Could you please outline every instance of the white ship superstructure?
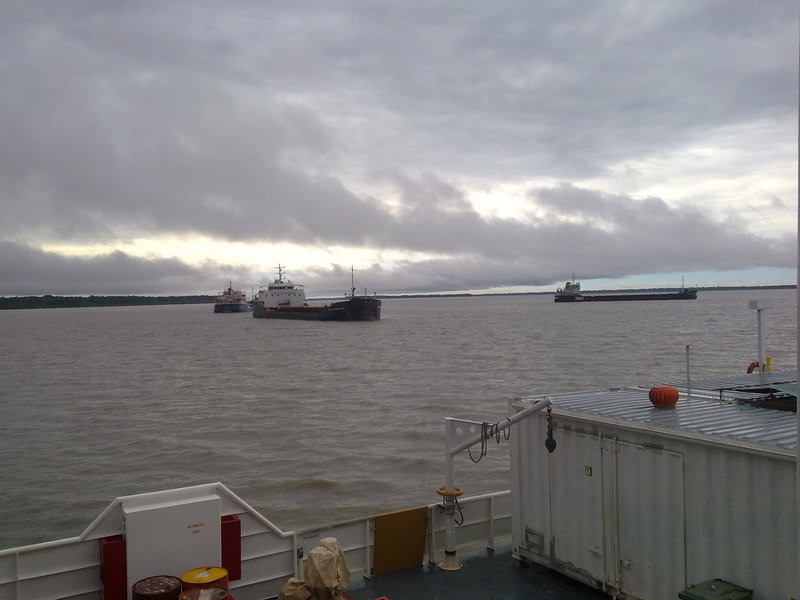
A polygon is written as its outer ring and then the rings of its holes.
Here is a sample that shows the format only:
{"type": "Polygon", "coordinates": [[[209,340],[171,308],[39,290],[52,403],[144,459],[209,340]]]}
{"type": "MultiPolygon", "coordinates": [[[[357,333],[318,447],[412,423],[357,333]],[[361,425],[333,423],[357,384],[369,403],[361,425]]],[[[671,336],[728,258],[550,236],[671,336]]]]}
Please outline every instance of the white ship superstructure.
{"type": "Polygon", "coordinates": [[[275,280],[268,284],[267,288],[259,290],[256,299],[256,303],[263,303],[263,308],[292,307],[307,306],[305,292],[301,284],[297,284],[283,277],[283,266],[277,266],[278,274],[275,280]]]}

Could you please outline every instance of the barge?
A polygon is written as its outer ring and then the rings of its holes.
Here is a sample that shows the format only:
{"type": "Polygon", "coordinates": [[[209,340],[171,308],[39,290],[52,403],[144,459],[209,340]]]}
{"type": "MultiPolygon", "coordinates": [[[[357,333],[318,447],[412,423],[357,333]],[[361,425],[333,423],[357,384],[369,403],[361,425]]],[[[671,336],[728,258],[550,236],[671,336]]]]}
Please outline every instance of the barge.
{"type": "Polygon", "coordinates": [[[586,295],[581,292],[580,283],[573,280],[566,282],[564,288],[557,288],[554,298],[554,302],[585,302],[608,301],[641,301],[664,300],[681,300],[696,299],[698,290],[695,288],[687,288],[683,286],[675,292],[668,292],[626,293],[623,292],[610,294],[596,294],[586,295]]]}

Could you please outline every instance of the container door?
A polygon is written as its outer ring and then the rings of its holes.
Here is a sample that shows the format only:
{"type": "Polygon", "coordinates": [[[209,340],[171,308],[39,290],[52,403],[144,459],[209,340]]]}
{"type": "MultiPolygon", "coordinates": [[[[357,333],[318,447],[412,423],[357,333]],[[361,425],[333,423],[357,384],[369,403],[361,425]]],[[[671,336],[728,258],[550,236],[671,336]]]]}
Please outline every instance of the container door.
{"type": "Polygon", "coordinates": [[[569,431],[559,430],[557,436],[558,448],[549,457],[551,501],[552,544],[551,553],[560,561],[598,580],[604,580],[603,501],[602,460],[602,443],[599,437],[569,431]]]}
{"type": "Polygon", "coordinates": [[[649,599],[676,598],[678,592],[686,588],[684,522],[684,467],[682,454],[618,441],[616,459],[618,544],[621,591],[636,597],[649,599]]]}

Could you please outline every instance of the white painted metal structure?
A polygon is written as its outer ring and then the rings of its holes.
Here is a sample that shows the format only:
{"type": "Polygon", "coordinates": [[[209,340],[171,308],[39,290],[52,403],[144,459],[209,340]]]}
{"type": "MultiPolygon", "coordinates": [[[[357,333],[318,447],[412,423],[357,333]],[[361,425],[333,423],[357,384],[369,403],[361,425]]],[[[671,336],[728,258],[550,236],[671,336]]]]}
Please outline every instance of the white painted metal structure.
{"type": "MultiPolygon", "coordinates": [[[[551,455],[544,447],[548,418],[540,413],[520,423],[512,442],[512,539],[516,553],[622,597],[655,600],[675,597],[690,585],[718,577],[754,592],[754,600],[794,598],[797,564],[795,473],[797,434],[795,413],[740,405],[733,401],[734,392],[719,393],[720,389],[746,384],[796,383],[796,372],[784,373],[761,373],[715,382],[692,382],[692,398],[683,395],[674,409],[653,408],[644,387],[550,395],[554,436],[558,446],[551,455]]],[[[519,411],[543,397],[513,399],[512,406],[519,411]]]]}
{"type": "Polygon", "coordinates": [[[263,303],[264,308],[272,308],[280,306],[304,306],[306,302],[305,292],[301,284],[296,284],[289,280],[283,278],[283,266],[277,266],[278,275],[274,281],[269,283],[266,290],[260,289],[256,297],[256,302],[263,303]]]}
{"type": "Polygon", "coordinates": [[[759,370],[764,372],[765,368],[764,344],[763,335],[763,318],[762,314],[764,310],[770,309],[774,308],[774,303],[770,300],[749,300],[749,308],[757,311],[758,350],[757,351],[759,370]]]}
{"type": "MultiPolygon", "coordinates": [[[[488,423],[451,418],[445,418],[445,492],[453,492],[456,488],[454,481],[454,457],[465,450],[489,439],[492,435],[498,435],[516,423],[545,408],[550,404],[549,399],[542,399],[533,403],[525,409],[510,415],[505,419],[497,423],[489,430],[484,428],[488,423]]],[[[443,499],[443,506],[449,517],[446,530],[445,561],[439,566],[448,570],[456,570],[460,568],[460,563],[457,559],[456,524],[455,506],[454,497],[444,494],[443,499]]]]}
{"type": "MultiPolygon", "coordinates": [[[[230,582],[231,594],[238,600],[258,600],[275,597],[289,577],[303,578],[304,557],[326,537],[336,537],[343,549],[351,571],[351,579],[371,574],[374,540],[374,517],[353,520],[313,529],[283,532],[221,483],[212,483],[192,487],[116,498],[79,537],[0,551],[0,600],[100,600],[102,596],[100,539],[125,532],[128,542],[134,542],[128,557],[128,580],[162,574],[179,576],[187,570],[185,556],[200,560],[192,567],[205,566],[219,555],[218,534],[209,525],[224,515],[237,515],[241,523],[242,579],[230,582]],[[204,524],[200,534],[208,543],[197,543],[198,535],[185,536],[187,524],[204,524]]],[[[457,534],[458,549],[464,550],[510,543],[511,507],[509,491],[460,500],[465,519],[457,534]]],[[[428,505],[427,553],[429,557],[441,554],[445,543],[445,531],[449,521],[439,505],[428,505]]]]}

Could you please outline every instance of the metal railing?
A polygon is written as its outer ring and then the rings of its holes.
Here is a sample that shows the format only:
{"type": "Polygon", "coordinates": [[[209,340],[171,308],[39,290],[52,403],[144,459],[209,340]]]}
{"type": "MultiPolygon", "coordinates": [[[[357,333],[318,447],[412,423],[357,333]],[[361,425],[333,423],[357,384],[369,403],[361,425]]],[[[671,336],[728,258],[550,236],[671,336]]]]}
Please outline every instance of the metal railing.
{"type": "MultiPolygon", "coordinates": [[[[259,600],[276,597],[284,583],[291,577],[303,578],[304,557],[325,537],[335,537],[346,555],[352,579],[371,576],[374,551],[374,517],[351,520],[306,530],[283,532],[221,484],[214,484],[230,509],[232,505],[242,522],[242,578],[229,584],[237,600],[259,600]]],[[[99,537],[91,539],[83,536],[0,551],[0,600],[100,600],[103,596],[99,537]]],[[[466,551],[482,547],[493,548],[497,545],[510,542],[511,526],[511,510],[510,491],[458,499],[463,522],[455,531],[458,550],[466,551]]],[[[448,518],[438,503],[427,506],[426,561],[434,562],[443,556],[448,518]]]]}

